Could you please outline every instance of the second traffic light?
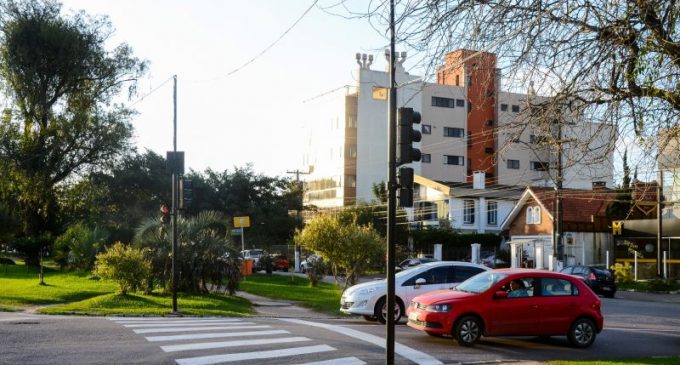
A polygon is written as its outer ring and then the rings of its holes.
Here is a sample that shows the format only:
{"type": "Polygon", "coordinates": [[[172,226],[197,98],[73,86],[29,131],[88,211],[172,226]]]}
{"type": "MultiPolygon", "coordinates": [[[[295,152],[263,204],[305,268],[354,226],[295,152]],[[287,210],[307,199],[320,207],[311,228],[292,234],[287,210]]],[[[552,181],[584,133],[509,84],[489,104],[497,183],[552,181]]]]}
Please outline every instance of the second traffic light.
{"type": "Polygon", "coordinates": [[[413,129],[414,124],[420,124],[421,120],[421,116],[419,112],[415,111],[411,108],[401,107],[398,111],[397,151],[397,165],[402,165],[421,160],[421,153],[419,149],[413,147],[413,142],[421,142],[421,132],[413,129]]]}
{"type": "Polygon", "coordinates": [[[398,173],[398,183],[399,187],[398,192],[398,202],[400,207],[413,207],[413,200],[414,170],[409,167],[400,167],[398,173]]]}

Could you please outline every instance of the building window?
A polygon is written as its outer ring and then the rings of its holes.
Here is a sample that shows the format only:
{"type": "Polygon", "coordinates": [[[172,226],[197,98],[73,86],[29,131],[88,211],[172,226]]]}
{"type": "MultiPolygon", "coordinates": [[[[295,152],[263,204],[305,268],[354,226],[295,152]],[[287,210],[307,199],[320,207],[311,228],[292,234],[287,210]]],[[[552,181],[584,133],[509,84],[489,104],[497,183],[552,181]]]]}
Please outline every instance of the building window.
{"type": "Polygon", "coordinates": [[[493,201],[488,201],[487,204],[487,225],[491,226],[495,226],[498,224],[497,221],[497,215],[498,209],[497,202],[493,201]]]}
{"type": "Polygon", "coordinates": [[[548,164],[545,162],[535,161],[531,161],[530,164],[532,170],[539,171],[548,171],[548,164]]]}
{"type": "Polygon", "coordinates": [[[536,206],[537,207],[527,207],[526,212],[526,224],[529,225],[537,225],[541,223],[541,211],[540,207],[536,206]]]}
{"type": "Polygon", "coordinates": [[[356,176],[354,175],[345,175],[345,187],[356,187],[356,176]]]}
{"type": "Polygon", "coordinates": [[[431,163],[431,154],[423,154],[422,157],[421,161],[424,163],[431,163]]]}
{"type": "Polygon", "coordinates": [[[533,208],[533,220],[534,224],[541,224],[541,211],[540,207],[537,206],[533,208]]]}
{"type": "Polygon", "coordinates": [[[519,169],[520,167],[520,161],[518,160],[514,160],[510,159],[508,160],[507,161],[507,168],[510,169],[519,169]]]}
{"type": "Polygon", "coordinates": [[[467,110],[469,114],[472,110],[472,104],[469,100],[467,106],[468,106],[467,110]]]}
{"type": "Polygon", "coordinates": [[[456,106],[459,107],[464,107],[465,105],[465,101],[462,99],[456,99],[456,106]]]}
{"type": "Polygon", "coordinates": [[[460,75],[455,75],[455,84],[456,86],[460,86],[460,75]]]}
{"type": "Polygon", "coordinates": [[[345,145],[345,158],[350,158],[355,159],[357,156],[357,146],[353,144],[349,144],[345,145]]]}
{"type": "Polygon", "coordinates": [[[422,134],[431,134],[431,125],[426,124],[422,124],[421,129],[422,134]]]}
{"type": "Polygon", "coordinates": [[[508,109],[508,104],[500,104],[500,107],[501,111],[507,111],[508,109]]]}
{"type": "Polygon", "coordinates": [[[346,128],[350,128],[355,129],[357,126],[356,118],[355,118],[351,116],[347,116],[346,119],[346,128]]]}
{"type": "Polygon", "coordinates": [[[443,132],[444,133],[444,137],[456,137],[460,138],[464,137],[465,133],[464,129],[462,128],[461,128],[444,127],[443,132]]]}
{"type": "Polygon", "coordinates": [[[464,164],[464,157],[462,156],[458,156],[444,155],[444,164],[451,165],[458,165],[463,166],[464,164]]]}
{"type": "Polygon", "coordinates": [[[387,100],[388,91],[387,88],[383,87],[373,86],[372,93],[373,99],[380,100],[387,100]]]}
{"type": "Polygon", "coordinates": [[[520,109],[519,105],[512,105],[512,112],[517,113],[521,110],[520,109]]]}
{"type": "Polygon", "coordinates": [[[432,100],[432,106],[439,107],[455,108],[455,100],[450,98],[434,97],[433,95],[432,100]]]}
{"type": "Polygon", "coordinates": [[[475,222],[475,204],[474,200],[464,200],[463,221],[464,224],[474,224],[475,222]]]}
{"type": "Polygon", "coordinates": [[[546,143],[547,141],[547,139],[545,137],[541,136],[537,136],[532,134],[531,136],[530,134],[530,138],[529,142],[532,144],[537,144],[546,143]]]}

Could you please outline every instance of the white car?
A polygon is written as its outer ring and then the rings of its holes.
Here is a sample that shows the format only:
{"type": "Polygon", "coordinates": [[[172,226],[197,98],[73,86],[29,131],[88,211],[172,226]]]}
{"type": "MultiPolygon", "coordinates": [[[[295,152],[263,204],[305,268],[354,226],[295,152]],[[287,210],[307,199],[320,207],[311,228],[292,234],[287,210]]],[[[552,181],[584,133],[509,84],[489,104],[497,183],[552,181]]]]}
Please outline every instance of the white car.
{"type": "MultiPolygon", "coordinates": [[[[481,272],[490,269],[484,266],[467,262],[449,261],[439,261],[419,265],[400,272],[395,275],[395,290],[396,302],[394,310],[395,323],[397,322],[405,312],[406,307],[414,297],[431,291],[450,288],[481,272]]],[[[383,279],[355,285],[345,290],[341,298],[341,311],[348,314],[362,315],[366,320],[378,320],[382,323],[386,323],[386,301],[387,281],[383,279]]]]}
{"type": "Polygon", "coordinates": [[[249,259],[253,261],[253,271],[255,272],[261,270],[259,263],[259,259],[264,253],[265,252],[261,249],[252,249],[248,250],[245,250],[241,251],[241,256],[245,259],[249,259]]]}

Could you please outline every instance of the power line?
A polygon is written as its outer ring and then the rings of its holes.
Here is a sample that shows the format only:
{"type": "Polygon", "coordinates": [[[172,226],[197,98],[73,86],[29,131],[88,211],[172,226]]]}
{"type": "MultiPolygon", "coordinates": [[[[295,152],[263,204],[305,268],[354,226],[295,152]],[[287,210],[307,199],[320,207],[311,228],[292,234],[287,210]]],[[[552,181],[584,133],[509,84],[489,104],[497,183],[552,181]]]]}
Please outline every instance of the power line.
{"type": "Polygon", "coordinates": [[[240,66],[227,73],[227,74],[210,79],[204,80],[197,80],[197,82],[206,81],[212,81],[228,77],[238,72],[244,68],[251,64],[265,54],[285,37],[311,10],[318,2],[320,0],[314,0],[312,3],[293,24],[282,33],[276,40],[266,47],[254,57],[240,66]]]}

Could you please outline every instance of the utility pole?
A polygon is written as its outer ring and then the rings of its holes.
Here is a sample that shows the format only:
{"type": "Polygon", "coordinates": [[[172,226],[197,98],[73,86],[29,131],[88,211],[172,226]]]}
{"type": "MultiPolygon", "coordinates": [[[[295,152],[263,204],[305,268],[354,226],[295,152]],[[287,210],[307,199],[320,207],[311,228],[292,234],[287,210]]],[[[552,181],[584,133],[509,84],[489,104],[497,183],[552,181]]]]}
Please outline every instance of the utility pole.
{"type": "MultiPolygon", "coordinates": [[[[177,232],[178,192],[178,176],[179,172],[177,166],[177,160],[175,160],[175,167],[172,174],[172,264],[172,313],[178,313],[177,300],[177,275],[176,258],[178,249],[177,240],[177,232]]],[[[173,152],[175,159],[177,156],[177,77],[175,74],[173,77],[173,152]]]]}
{"type": "MultiPolygon", "coordinates": [[[[294,272],[300,272],[301,251],[299,246],[296,243],[295,248],[295,265],[294,272]]],[[[296,183],[299,189],[300,179],[300,175],[308,175],[312,172],[303,172],[297,169],[293,171],[286,171],[286,173],[291,174],[295,174],[296,178],[296,183]]],[[[296,212],[298,222],[302,221],[301,220],[301,209],[297,209],[296,212]]],[[[302,201],[303,197],[301,195],[300,208],[302,208],[303,203],[302,201]]]]}
{"type": "Polygon", "coordinates": [[[397,188],[396,175],[396,124],[397,96],[395,74],[395,1],[390,0],[390,41],[389,66],[388,143],[388,206],[387,229],[387,266],[386,270],[387,280],[386,321],[386,352],[385,363],[388,365],[394,365],[395,329],[394,313],[395,301],[395,235],[396,213],[396,192],[397,188]]]}

